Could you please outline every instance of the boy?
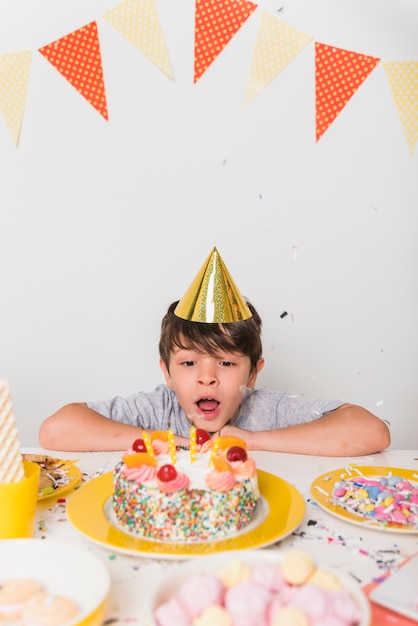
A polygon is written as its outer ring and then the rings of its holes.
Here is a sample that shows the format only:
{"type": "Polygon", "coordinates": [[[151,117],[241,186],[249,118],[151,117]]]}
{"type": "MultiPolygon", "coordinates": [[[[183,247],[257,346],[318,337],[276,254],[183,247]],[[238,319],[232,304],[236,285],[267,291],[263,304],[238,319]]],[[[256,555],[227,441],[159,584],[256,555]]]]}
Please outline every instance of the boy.
{"type": "Polygon", "coordinates": [[[167,385],[160,385],[151,393],[138,393],[126,399],[117,397],[107,402],[74,403],[65,406],[42,423],[38,440],[44,448],[70,451],[121,450],[128,448],[143,430],[173,430],[177,445],[188,445],[190,425],[206,430],[213,436],[235,434],[246,441],[249,450],[265,450],[329,456],[355,456],[378,452],[390,445],[390,434],[386,424],[364,408],[335,401],[319,400],[309,403],[280,392],[255,388],[257,376],[263,367],[261,336],[261,320],[255,308],[241,296],[215,247],[181,301],[172,303],[163,319],[159,344],[160,364],[167,385]]]}

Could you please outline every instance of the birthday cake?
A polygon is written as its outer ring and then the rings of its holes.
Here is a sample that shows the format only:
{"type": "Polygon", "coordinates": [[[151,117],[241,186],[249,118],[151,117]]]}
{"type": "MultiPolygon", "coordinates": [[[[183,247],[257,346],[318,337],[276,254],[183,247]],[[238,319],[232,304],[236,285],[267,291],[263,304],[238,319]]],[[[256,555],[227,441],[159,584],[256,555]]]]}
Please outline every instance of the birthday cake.
{"type": "Polygon", "coordinates": [[[259,496],[256,463],[247,453],[245,442],[236,437],[217,437],[213,443],[206,431],[191,428],[190,449],[176,449],[171,431],[155,431],[150,436],[145,431],[124,454],[121,462],[115,467],[113,475],[114,490],[112,506],[118,525],[125,531],[143,538],[161,541],[183,542],[222,539],[246,527],[253,517],[259,496]]]}

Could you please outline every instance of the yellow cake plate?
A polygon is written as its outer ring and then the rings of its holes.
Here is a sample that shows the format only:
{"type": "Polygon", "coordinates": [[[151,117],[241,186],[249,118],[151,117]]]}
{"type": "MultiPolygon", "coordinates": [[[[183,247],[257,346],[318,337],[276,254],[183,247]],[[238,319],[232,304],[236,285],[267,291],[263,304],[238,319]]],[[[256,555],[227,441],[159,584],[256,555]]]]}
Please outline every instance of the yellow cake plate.
{"type": "Polygon", "coordinates": [[[318,477],[312,482],[310,490],[312,496],[318,505],[323,509],[332,515],[337,517],[341,520],[359,525],[360,523],[363,527],[386,532],[393,532],[409,534],[414,534],[418,533],[418,526],[414,525],[398,524],[382,524],[372,518],[360,515],[346,509],[334,501],[332,497],[332,488],[335,482],[346,479],[350,477],[361,476],[379,477],[400,476],[416,485],[418,476],[416,470],[410,470],[403,468],[384,467],[374,466],[364,466],[352,464],[350,466],[334,470],[323,474],[318,477]]]}
{"type": "Polygon", "coordinates": [[[111,498],[113,494],[113,473],[109,472],[88,482],[72,494],[67,503],[67,517],[76,529],[92,541],[110,550],[132,555],[145,555],[152,558],[169,558],[180,559],[206,555],[218,552],[251,548],[261,548],[279,541],[293,532],[301,523],[305,514],[305,501],[295,487],[274,475],[258,469],[258,479],[261,496],[254,520],[241,532],[222,540],[183,543],[142,539],[123,531],[112,521],[108,511],[111,498]]]}

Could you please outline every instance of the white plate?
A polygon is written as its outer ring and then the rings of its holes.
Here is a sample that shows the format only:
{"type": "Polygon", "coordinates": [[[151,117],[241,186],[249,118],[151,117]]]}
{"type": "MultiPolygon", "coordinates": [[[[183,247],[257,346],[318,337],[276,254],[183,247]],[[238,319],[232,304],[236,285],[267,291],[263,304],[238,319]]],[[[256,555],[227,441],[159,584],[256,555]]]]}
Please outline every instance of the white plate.
{"type": "Polygon", "coordinates": [[[66,622],[64,626],[95,626],[102,623],[105,610],[110,590],[110,575],[104,564],[92,554],[82,549],[59,542],[39,539],[11,539],[0,541],[0,581],[9,578],[32,578],[36,580],[48,591],[52,594],[64,595],[74,601],[80,609],[77,617],[66,622]]]}
{"type": "Polygon", "coordinates": [[[372,590],[369,596],[370,600],[387,608],[393,611],[401,614],[418,622],[418,555],[416,555],[396,572],[388,576],[385,580],[372,590]]]}
{"type": "MultiPolygon", "coordinates": [[[[153,616],[154,610],[161,604],[177,594],[180,587],[189,577],[202,572],[217,572],[230,561],[238,560],[252,567],[262,563],[280,563],[286,551],[259,549],[261,550],[239,550],[221,554],[199,557],[174,566],[150,595],[150,604],[148,608],[148,619],[147,626],[156,626],[153,616]]],[[[370,626],[371,620],[370,603],[358,584],[329,567],[321,565],[314,559],[316,566],[331,573],[339,579],[343,586],[351,595],[359,607],[362,616],[358,626],[370,626]]]]}

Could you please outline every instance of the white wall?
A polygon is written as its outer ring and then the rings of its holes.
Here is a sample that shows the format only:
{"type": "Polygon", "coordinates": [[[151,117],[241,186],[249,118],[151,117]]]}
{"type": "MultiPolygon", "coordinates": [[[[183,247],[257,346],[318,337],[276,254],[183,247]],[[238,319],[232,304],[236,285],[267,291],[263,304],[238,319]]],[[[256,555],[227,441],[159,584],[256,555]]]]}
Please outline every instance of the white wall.
{"type": "MultiPolygon", "coordinates": [[[[160,320],[170,302],[182,295],[215,244],[242,292],[255,303],[264,320],[264,349],[267,362],[259,384],[313,397],[333,397],[361,404],[392,423],[393,447],[417,448],[417,268],[418,150],[411,156],[381,62],[319,141],[315,143],[314,46],[313,41],[248,107],[242,107],[258,22],[256,12],[195,86],[193,82],[193,0],[157,0],[175,78],[171,81],[100,16],[118,0],[0,0],[0,54],[34,49],[25,114],[18,148],[13,143],[0,116],[0,378],[9,379],[22,445],[36,444],[39,423],[64,403],[150,390],[161,381],[157,348],[160,320]],[[98,22],[110,121],[106,122],[36,50],[94,20],[98,22]]],[[[259,5],[320,42],[392,61],[418,61],[418,6],[415,0],[291,0],[259,1],[259,5]]]]}

